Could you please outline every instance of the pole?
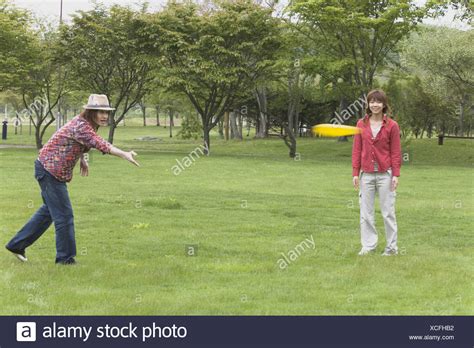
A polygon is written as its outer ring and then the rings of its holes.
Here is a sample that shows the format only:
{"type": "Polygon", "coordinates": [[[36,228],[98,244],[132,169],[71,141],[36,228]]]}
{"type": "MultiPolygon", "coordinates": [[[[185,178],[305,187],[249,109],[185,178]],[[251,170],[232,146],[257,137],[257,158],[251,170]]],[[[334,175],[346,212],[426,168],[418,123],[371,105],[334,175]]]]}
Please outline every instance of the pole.
{"type": "Polygon", "coordinates": [[[63,0],[60,0],[60,24],[62,24],[62,20],[63,6],[63,0]]]}
{"type": "Polygon", "coordinates": [[[2,140],[6,140],[7,138],[7,129],[8,131],[7,124],[8,126],[8,121],[6,118],[2,123],[2,140]]]}
{"type": "MultiPolygon", "coordinates": [[[[56,119],[56,130],[60,129],[62,125],[61,124],[62,119],[61,112],[61,97],[58,101],[58,111],[56,119]]],[[[62,94],[62,90],[61,82],[62,84],[61,77],[62,71],[61,66],[59,66],[58,83],[59,87],[58,92],[62,94]]],[[[60,28],[63,22],[62,16],[63,12],[63,0],[60,0],[60,18],[59,20],[60,28]]]]}

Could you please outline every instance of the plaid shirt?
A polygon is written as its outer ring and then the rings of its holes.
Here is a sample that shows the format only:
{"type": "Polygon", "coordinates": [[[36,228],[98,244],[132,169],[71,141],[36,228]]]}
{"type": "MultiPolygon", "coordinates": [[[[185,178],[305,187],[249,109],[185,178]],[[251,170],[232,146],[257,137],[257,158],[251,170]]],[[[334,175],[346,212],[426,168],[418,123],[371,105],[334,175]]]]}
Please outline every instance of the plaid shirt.
{"type": "Polygon", "coordinates": [[[38,159],[47,171],[60,181],[65,182],[70,182],[72,178],[74,166],[83,153],[88,152],[91,148],[95,148],[104,153],[109,153],[112,145],[97,134],[91,124],[85,119],[78,115],[53,134],[53,135],[40,151],[38,159]]]}

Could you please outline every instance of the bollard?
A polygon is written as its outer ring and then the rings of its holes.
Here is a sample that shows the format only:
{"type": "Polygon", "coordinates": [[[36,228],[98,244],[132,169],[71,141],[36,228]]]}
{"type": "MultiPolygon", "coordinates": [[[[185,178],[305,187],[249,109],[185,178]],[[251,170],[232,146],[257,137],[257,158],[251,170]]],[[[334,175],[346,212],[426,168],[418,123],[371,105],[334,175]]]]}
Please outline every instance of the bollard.
{"type": "Polygon", "coordinates": [[[7,138],[7,126],[8,122],[9,121],[5,120],[1,123],[3,123],[2,130],[2,140],[6,140],[7,138]]]}
{"type": "Polygon", "coordinates": [[[438,145],[443,145],[444,138],[444,134],[440,134],[439,136],[438,134],[438,145]]]}

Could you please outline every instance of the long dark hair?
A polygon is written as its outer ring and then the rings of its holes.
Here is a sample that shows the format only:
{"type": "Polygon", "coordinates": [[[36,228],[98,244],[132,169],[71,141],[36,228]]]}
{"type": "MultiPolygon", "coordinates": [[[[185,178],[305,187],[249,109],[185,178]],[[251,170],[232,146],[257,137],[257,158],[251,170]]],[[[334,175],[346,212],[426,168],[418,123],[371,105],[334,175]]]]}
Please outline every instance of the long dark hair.
{"type": "Polygon", "coordinates": [[[389,117],[391,113],[391,109],[388,103],[388,98],[383,90],[379,89],[375,89],[370,91],[367,95],[366,109],[366,113],[369,117],[372,116],[372,113],[369,106],[370,101],[373,100],[384,103],[383,111],[383,114],[387,114],[389,117]]]}

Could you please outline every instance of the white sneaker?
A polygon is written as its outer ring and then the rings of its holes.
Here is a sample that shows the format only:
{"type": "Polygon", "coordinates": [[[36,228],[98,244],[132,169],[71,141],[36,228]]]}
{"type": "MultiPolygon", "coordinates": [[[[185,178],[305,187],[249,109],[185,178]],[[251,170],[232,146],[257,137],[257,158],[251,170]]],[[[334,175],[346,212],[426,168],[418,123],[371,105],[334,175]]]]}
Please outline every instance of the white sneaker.
{"type": "Polygon", "coordinates": [[[395,249],[385,248],[384,253],[383,251],[382,256],[389,256],[398,255],[398,251],[395,249]]]}
{"type": "Polygon", "coordinates": [[[27,262],[28,260],[24,251],[20,251],[11,249],[7,247],[5,248],[12,253],[17,259],[23,262],[27,262]]]}
{"type": "Polygon", "coordinates": [[[366,249],[362,248],[358,254],[360,256],[368,255],[369,254],[373,252],[374,251],[370,249],[366,249]]]}
{"type": "Polygon", "coordinates": [[[17,258],[18,259],[22,262],[27,262],[28,260],[26,256],[19,254],[15,254],[15,255],[17,258]]]}

